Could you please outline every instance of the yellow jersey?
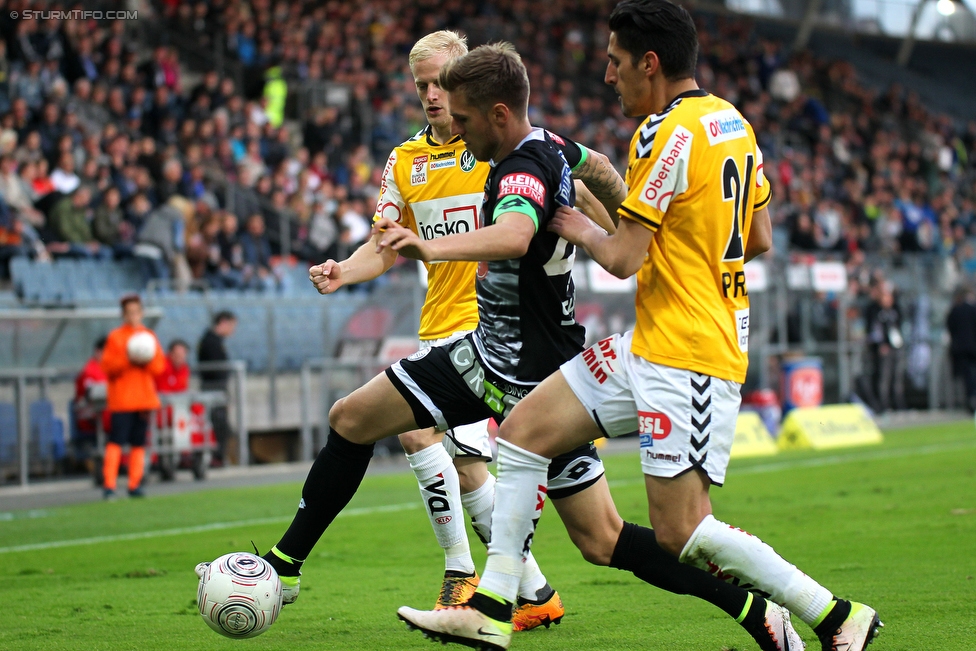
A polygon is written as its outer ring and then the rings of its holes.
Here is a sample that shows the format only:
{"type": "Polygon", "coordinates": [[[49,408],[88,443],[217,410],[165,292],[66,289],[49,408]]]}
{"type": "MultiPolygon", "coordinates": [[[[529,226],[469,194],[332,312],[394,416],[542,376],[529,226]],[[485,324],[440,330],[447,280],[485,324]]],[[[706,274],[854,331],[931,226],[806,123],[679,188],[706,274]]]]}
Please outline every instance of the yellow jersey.
{"type": "MultiPolygon", "coordinates": [[[[374,222],[385,217],[411,229],[426,241],[447,235],[472,231],[479,226],[478,216],[484,193],[484,186],[489,170],[488,164],[477,162],[458,136],[443,144],[435,142],[429,126],[412,138],[394,149],[389,158],[384,171],[381,189],[374,216],[374,222]]],[[[477,262],[450,261],[426,264],[428,275],[428,290],[422,310],[418,337],[423,340],[433,340],[448,337],[459,331],[474,330],[478,324],[478,310],[475,289],[477,262]]]]}
{"type": "Polygon", "coordinates": [[[655,363],[743,383],[748,365],[749,300],[745,283],[744,252],[755,212],[770,201],[770,188],[763,175],[763,161],[752,127],[731,104],[700,89],[680,94],[662,113],[649,116],[635,133],[630,146],[627,176],[628,194],[618,213],[655,233],[637,278],[636,312],[637,320],[631,352],[655,363]]]}

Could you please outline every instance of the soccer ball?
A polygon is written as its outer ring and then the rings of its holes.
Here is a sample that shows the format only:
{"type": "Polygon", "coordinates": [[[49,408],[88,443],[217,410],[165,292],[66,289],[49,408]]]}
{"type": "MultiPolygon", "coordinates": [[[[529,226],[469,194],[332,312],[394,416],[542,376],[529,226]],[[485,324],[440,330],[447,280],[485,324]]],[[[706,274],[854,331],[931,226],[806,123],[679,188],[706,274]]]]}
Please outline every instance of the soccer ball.
{"type": "Polygon", "coordinates": [[[141,365],[149,363],[156,354],[156,341],[154,336],[148,331],[140,331],[131,336],[128,340],[126,345],[128,357],[132,363],[141,365]]]}
{"type": "Polygon", "coordinates": [[[266,631],[275,621],[282,607],[282,584],[276,572],[264,559],[251,553],[235,552],[219,557],[201,572],[197,600],[201,616],[210,628],[224,636],[237,639],[254,637],[266,631]]]}

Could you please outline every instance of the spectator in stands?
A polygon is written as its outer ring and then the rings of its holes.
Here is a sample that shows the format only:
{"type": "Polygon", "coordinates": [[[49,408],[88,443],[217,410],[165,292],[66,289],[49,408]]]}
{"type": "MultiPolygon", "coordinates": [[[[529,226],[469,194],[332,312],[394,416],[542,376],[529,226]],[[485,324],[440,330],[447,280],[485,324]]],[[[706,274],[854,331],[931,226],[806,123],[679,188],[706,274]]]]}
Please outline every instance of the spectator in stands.
{"type": "Polygon", "coordinates": [[[259,214],[253,214],[247,220],[244,234],[240,238],[244,266],[243,271],[243,280],[245,287],[264,290],[273,290],[278,282],[271,269],[271,253],[270,244],[266,235],[264,218],[259,214]]]}
{"type": "Polygon", "coordinates": [[[103,491],[105,499],[114,499],[123,445],[129,444],[128,492],[131,497],[143,497],[142,481],[145,467],[145,450],[150,412],[161,407],[153,378],[164,370],[166,361],[163,351],[157,340],[155,346],[155,354],[149,362],[139,364],[130,360],[127,349],[128,340],[137,333],[146,332],[152,333],[143,323],[143,307],[138,294],[122,297],[123,324],[108,335],[101,364],[108,378],[108,410],[111,414],[111,425],[103,463],[104,478],[103,491]]]}
{"type": "Polygon", "coordinates": [[[244,281],[243,274],[244,264],[243,251],[238,232],[238,221],[236,216],[232,213],[225,211],[222,216],[221,231],[218,236],[218,242],[220,249],[220,267],[222,275],[227,279],[232,281],[234,286],[240,287],[244,281]]]}
{"type": "Polygon", "coordinates": [[[65,194],[71,194],[78,188],[81,183],[81,178],[75,173],[75,157],[70,151],[61,153],[58,159],[57,167],[51,172],[50,177],[51,183],[55,191],[65,194]]]}
{"type": "Polygon", "coordinates": [[[41,227],[45,222],[44,215],[35,208],[33,188],[18,173],[18,164],[13,154],[9,153],[0,156],[0,193],[10,208],[14,209],[21,218],[26,220],[35,227],[41,227]]]}
{"type": "Polygon", "coordinates": [[[866,327],[869,352],[873,370],[874,409],[880,413],[893,409],[903,408],[904,403],[904,338],[902,334],[902,314],[895,300],[894,288],[890,282],[884,281],[877,284],[874,289],[875,298],[868,307],[866,313],[866,327]]]}
{"type": "Polygon", "coordinates": [[[957,378],[961,378],[964,384],[966,397],[966,406],[972,412],[976,412],[976,295],[971,288],[960,288],[955,292],[954,303],[946,319],[946,327],[950,336],[950,352],[953,374],[957,378]]]}
{"type": "Polygon", "coordinates": [[[189,200],[179,196],[173,196],[163,205],[149,213],[138,235],[134,253],[144,264],[145,271],[149,279],[164,280],[174,278],[178,281],[189,281],[190,275],[184,255],[186,223],[194,219],[194,206],[189,200]]]}
{"type": "Polygon", "coordinates": [[[189,345],[181,339],[175,339],[169,345],[167,351],[164,370],[155,377],[156,388],[159,393],[181,393],[189,390],[190,368],[188,363],[189,345]]]}
{"type": "Polygon", "coordinates": [[[107,341],[107,337],[100,337],[94,344],[92,355],[75,379],[75,394],[72,406],[76,431],[71,438],[75,447],[75,459],[85,462],[88,472],[92,470],[92,457],[97,450],[97,431],[100,420],[103,433],[108,433],[110,429],[110,414],[104,407],[108,378],[101,364],[104,349],[107,341]]]}
{"type": "MultiPolygon", "coordinates": [[[[229,358],[224,341],[233,334],[236,328],[237,320],[235,315],[228,311],[220,311],[214,317],[212,327],[205,332],[198,345],[197,358],[201,364],[212,362],[227,362],[229,358]]],[[[226,406],[215,406],[211,411],[211,420],[218,447],[214,457],[215,465],[222,465],[227,458],[230,429],[226,406]]],[[[227,393],[230,368],[209,369],[205,367],[201,369],[201,390],[227,393]]]]}
{"type": "Polygon", "coordinates": [[[50,214],[50,226],[57,240],[47,246],[53,254],[68,257],[90,258],[90,257],[106,259],[111,257],[112,252],[110,248],[105,247],[94,238],[90,225],[92,217],[91,202],[91,190],[86,186],[79,186],[71,195],[61,198],[53,207],[50,214]]]}
{"type": "Polygon", "coordinates": [[[125,220],[125,215],[121,205],[120,193],[117,187],[111,185],[105,191],[102,197],[102,202],[96,210],[92,225],[93,236],[101,243],[112,250],[116,258],[121,258],[131,256],[135,241],[135,232],[131,224],[125,220]]]}

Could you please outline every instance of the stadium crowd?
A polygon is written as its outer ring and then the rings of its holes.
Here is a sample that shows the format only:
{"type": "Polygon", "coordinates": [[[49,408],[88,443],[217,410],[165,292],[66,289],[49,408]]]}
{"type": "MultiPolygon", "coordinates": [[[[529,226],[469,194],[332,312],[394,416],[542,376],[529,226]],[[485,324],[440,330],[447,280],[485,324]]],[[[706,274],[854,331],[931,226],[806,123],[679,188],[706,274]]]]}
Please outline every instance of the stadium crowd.
{"type": "MultiPolygon", "coordinates": [[[[463,30],[473,44],[501,39],[512,40],[526,61],[532,88],[530,120],[605,153],[622,169],[635,121],[623,117],[612,91],[604,83],[607,4],[556,0],[540,5],[516,0],[479,4],[450,0],[373,1],[364,3],[251,0],[197,2],[166,0],[140,6],[173,33],[188,35],[209,52],[215,48],[242,67],[250,88],[238,88],[233,78],[210,69],[191,85],[175,46],[138,47],[125,21],[15,20],[5,12],[0,23],[0,278],[12,256],[116,258],[134,256],[143,262],[147,277],[222,288],[274,289],[281,242],[280,215],[290,220],[288,250],[300,262],[343,256],[368,236],[370,216],[388,151],[425,125],[405,56],[412,43],[423,34],[445,26],[463,30]],[[284,89],[324,81],[348,85],[351,99],[347,107],[321,106],[285,121],[284,89]]],[[[976,272],[976,121],[966,124],[927,109],[918,94],[896,85],[883,90],[864,83],[849,62],[823,60],[758,36],[749,21],[699,13],[700,85],[734,103],[754,125],[765,158],[764,173],[776,189],[772,212],[781,251],[788,242],[790,255],[825,254],[845,260],[865,312],[885,294],[886,279],[864,263],[866,254],[932,253],[947,256],[964,275],[976,272]]],[[[12,0],[6,8],[20,11],[33,5],[26,0],[12,0]]]]}
{"type": "MultiPolygon", "coordinates": [[[[252,79],[270,71],[292,83],[327,79],[353,87],[349,110],[329,106],[313,109],[301,128],[281,122],[280,109],[270,110],[268,97],[246,97],[231,79],[210,71],[188,88],[174,47],[134,48],[123,21],[0,20],[3,68],[0,72],[0,243],[4,256],[140,256],[152,278],[191,277],[217,287],[271,288],[275,285],[273,250],[266,231],[282,210],[294,217],[290,251],[306,262],[336,255],[363,240],[388,150],[424,126],[404,53],[421,34],[443,26],[460,27],[475,42],[512,39],[528,63],[532,88],[531,120],[604,152],[620,167],[635,124],[622,116],[613,94],[602,82],[607,37],[603,4],[554,1],[541,7],[513,1],[480,6],[452,1],[345,3],[238,1],[195,3],[166,0],[157,7],[169,29],[195,35],[208,48],[216,38],[252,79]]],[[[918,95],[896,86],[881,91],[861,83],[850,63],[821,61],[806,52],[790,56],[782,44],[758,38],[748,22],[701,14],[701,85],[736,104],[755,126],[765,157],[765,174],[777,189],[773,220],[794,251],[838,253],[848,258],[857,252],[939,252],[955,256],[964,272],[976,271],[976,122],[965,125],[926,109],[918,95]]],[[[11,8],[30,6],[24,0],[8,3],[11,8]]]]}

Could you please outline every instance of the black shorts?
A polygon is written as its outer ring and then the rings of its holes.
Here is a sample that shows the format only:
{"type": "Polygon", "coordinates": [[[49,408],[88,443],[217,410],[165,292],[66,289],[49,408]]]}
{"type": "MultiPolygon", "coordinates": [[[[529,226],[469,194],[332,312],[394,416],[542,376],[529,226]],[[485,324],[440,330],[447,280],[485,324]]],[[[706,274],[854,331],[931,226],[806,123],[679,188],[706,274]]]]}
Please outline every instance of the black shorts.
{"type": "Polygon", "coordinates": [[[147,436],[150,412],[146,411],[139,411],[135,412],[115,412],[110,414],[110,430],[108,436],[108,441],[119,445],[142,446],[147,445],[147,436]]]}
{"type": "MultiPolygon", "coordinates": [[[[497,375],[481,362],[472,339],[473,335],[469,334],[456,341],[423,350],[397,362],[385,371],[387,376],[411,407],[417,425],[421,428],[435,427],[441,431],[491,418],[501,422],[511,410],[537,383],[514,383],[497,375]]],[[[591,486],[604,474],[603,464],[591,442],[552,459],[549,470],[549,495],[552,500],[571,496],[591,486]]]]}

